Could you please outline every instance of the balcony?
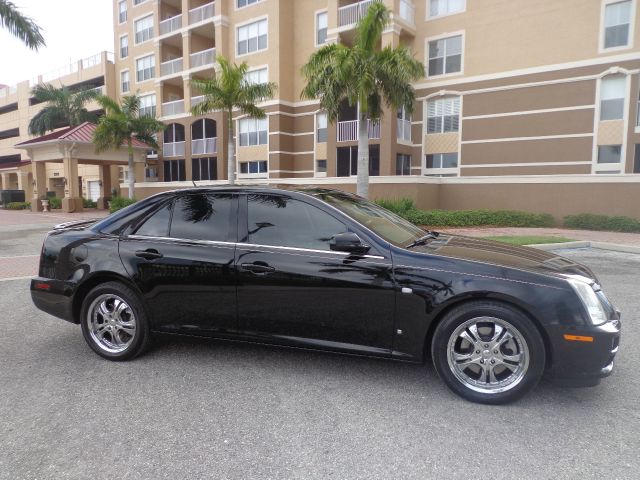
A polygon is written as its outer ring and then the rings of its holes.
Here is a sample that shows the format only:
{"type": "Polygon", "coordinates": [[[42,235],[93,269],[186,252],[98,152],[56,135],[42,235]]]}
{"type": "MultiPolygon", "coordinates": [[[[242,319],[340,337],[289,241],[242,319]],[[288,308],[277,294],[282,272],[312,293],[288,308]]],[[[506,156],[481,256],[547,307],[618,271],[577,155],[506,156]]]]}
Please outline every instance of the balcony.
{"type": "Polygon", "coordinates": [[[162,116],[171,116],[175,115],[184,114],[185,112],[184,104],[184,100],[179,100],[162,103],[162,116]]]}
{"type": "Polygon", "coordinates": [[[211,154],[217,153],[217,136],[212,138],[196,139],[192,139],[191,144],[192,155],[211,154]]]}
{"type": "Polygon", "coordinates": [[[190,54],[190,68],[196,68],[213,65],[215,61],[216,56],[216,52],[215,48],[209,49],[190,54]]]}
{"type": "MultiPolygon", "coordinates": [[[[347,121],[338,122],[337,127],[337,141],[339,142],[358,141],[359,120],[351,120],[347,121]]],[[[369,139],[380,139],[380,122],[378,121],[373,122],[369,120],[368,123],[368,135],[369,139]]]]}
{"type": "Polygon", "coordinates": [[[201,96],[197,96],[191,97],[191,106],[192,108],[203,101],[204,101],[205,97],[204,95],[199,95],[201,96]]]}
{"type": "Polygon", "coordinates": [[[197,24],[206,20],[214,16],[214,8],[215,2],[212,2],[190,10],[189,9],[188,15],[189,21],[189,25],[197,24]]]}
{"type": "Polygon", "coordinates": [[[183,157],[185,153],[185,141],[180,142],[166,143],[163,144],[163,157],[183,157]]]}
{"type": "Polygon", "coordinates": [[[362,1],[349,5],[338,8],[338,27],[350,27],[355,26],[360,19],[364,17],[369,7],[375,0],[362,0],[362,1]]]}
{"type": "Polygon", "coordinates": [[[411,121],[402,119],[397,117],[397,140],[408,142],[411,142],[411,121]]]}
{"type": "Polygon", "coordinates": [[[164,62],[160,64],[160,71],[161,77],[177,74],[183,70],[183,62],[182,58],[177,58],[172,60],[164,62]]]}
{"type": "Polygon", "coordinates": [[[182,28],[182,15],[178,15],[164,20],[159,23],[159,31],[160,35],[165,35],[173,32],[178,30],[182,28]]]}

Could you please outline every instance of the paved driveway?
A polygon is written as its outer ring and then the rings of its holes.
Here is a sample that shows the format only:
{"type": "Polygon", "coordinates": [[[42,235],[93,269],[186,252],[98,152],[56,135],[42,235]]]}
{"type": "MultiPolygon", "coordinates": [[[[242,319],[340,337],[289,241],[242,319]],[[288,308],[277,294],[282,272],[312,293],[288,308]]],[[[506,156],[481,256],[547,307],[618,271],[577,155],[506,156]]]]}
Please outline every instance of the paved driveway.
{"type": "MultiPolygon", "coordinates": [[[[436,377],[432,368],[368,359],[216,341],[162,338],[148,355],[131,362],[111,363],[96,356],[84,343],[79,328],[35,310],[29,298],[27,279],[0,281],[0,479],[270,479],[581,478],[638,478],[640,443],[640,372],[639,284],[640,256],[575,249],[566,254],[591,266],[624,314],[624,335],[616,371],[597,388],[567,389],[544,382],[530,395],[516,404],[497,408],[472,404],[453,396],[436,377]]],[[[10,247],[22,254],[37,253],[27,248],[36,241],[10,247]]],[[[0,249],[4,249],[7,241],[0,239],[0,249]]]]}

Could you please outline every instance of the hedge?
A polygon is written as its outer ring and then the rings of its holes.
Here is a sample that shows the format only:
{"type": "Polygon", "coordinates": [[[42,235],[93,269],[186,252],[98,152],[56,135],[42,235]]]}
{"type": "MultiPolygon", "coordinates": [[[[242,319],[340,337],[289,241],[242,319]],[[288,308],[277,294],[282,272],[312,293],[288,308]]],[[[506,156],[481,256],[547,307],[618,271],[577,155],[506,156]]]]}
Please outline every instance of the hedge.
{"type": "Polygon", "coordinates": [[[432,227],[472,227],[476,226],[519,227],[549,227],[554,225],[554,218],[549,214],[540,214],[507,210],[461,210],[457,211],[441,210],[418,210],[411,199],[404,198],[391,200],[385,199],[375,201],[381,206],[416,224],[432,227]]]}
{"type": "Polygon", "coordinates": [[[61,209],[62,207],[62,200],[59,198],[55,197],[51,197],[50,199],[49,197],[49,205],[51,209],[61,209]]]}
{"type": "Polygon", "coordinates": [[[119,210],[136,202],[136,199],[131,199],[124,197],[115,197],[111,200],[109,210],[111,214],[119,210]]]}
{"type": "Polygon", "coordinates": [[[6,204],[6,209],[13,210],[20,210],[28,209],[32,208],[30,202],[11,202],[6,204]]]}
{"type": "Polygon", "coordinates": [[[612,216],[593,214],[585,214],[570,215],[564,217],[564,225],[568,228],[592,230],[623,232],[640,232],[640,221],[633,218],[621,216],[612,216]]]}
{"type": "Polygon", "coordinates": [[[97,203],[94,201],[90,199],[83,198],[83,208],[95,208],[97,207],[97,203]]]}

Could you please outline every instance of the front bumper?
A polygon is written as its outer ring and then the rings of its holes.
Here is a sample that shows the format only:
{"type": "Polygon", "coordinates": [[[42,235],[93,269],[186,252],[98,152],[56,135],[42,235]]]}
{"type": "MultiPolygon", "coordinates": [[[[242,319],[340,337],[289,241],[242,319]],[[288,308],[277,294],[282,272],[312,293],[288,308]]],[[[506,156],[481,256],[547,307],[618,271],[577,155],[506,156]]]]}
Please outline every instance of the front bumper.
{"type": "Polygon", "coordinates": [[[39,277],[34,277],[31,281],[30,287],[32,299],[36,307],[47,313],[76,324],[73,313],[73,296],[74,290],[71,285],[63,281],[39,277]]]}
{"type": "Polygon", "coordinates": [[[596,386],[602,378],[609,376],[613,370],[615,357],[619,349],[621,325],[619,312],[617,317],[600,326],[570,327],[560,325],[550,328],[548,332],[552,348],[551,367],[547,373],[554,382],[568,386],[596,386]],[[568,340],[567,337],[582,339],[580,340],[568,340]],[[590,337],[591,341],[585,341],[590,337]]]}

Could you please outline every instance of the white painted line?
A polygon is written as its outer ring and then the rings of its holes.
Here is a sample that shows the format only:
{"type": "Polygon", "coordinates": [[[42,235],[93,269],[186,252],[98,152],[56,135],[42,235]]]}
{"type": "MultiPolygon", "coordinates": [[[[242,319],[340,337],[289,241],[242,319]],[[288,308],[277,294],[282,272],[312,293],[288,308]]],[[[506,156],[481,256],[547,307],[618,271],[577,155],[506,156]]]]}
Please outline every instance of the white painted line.
{"type": "Polygon", "coordinates": [[[41,255],[17,255],[13,256],[0,256],[0,260],[4,259],[21,258],[31,258],[38,257],[41,255]]]}
{"type": "Polygon", "coordinates": [[[0,278],[0,282],[11,281],[16,280],[20,280],[29,279],[33,278],[33,275],[29,275],[31,276],[14,277],[4,278],[0,278]]]}

